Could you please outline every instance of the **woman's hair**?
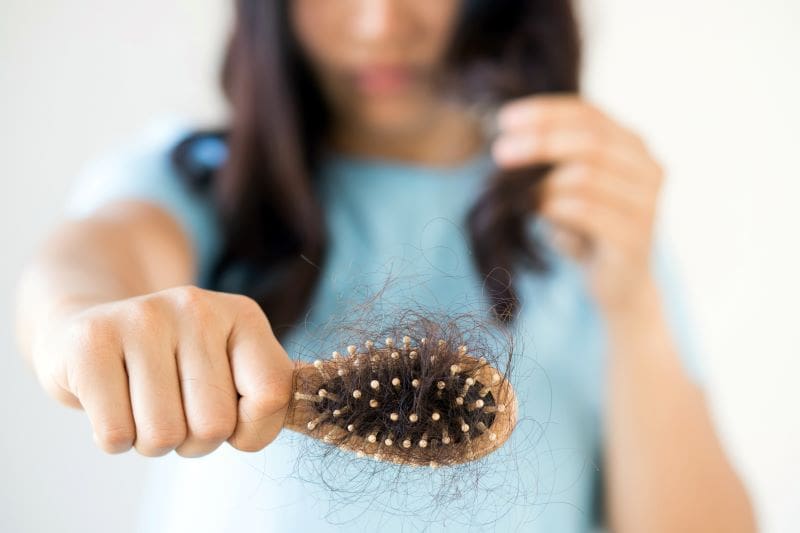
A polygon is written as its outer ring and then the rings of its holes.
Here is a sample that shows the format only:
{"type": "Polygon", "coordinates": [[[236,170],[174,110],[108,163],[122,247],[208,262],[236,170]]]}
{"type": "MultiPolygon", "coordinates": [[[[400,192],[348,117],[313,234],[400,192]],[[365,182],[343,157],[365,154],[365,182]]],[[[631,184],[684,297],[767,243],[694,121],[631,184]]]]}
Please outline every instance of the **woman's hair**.
{"type": "MultiPolygon", "coordinates": [[[[287,0],[236,0],[236,17],[223,68],[221,81],[233,112],[227,130],[197,132],[182,140],[171,155],[179,174],[195,188],[210,190],[223,225],[224,247],[211,272],[211,286],[221,286],[235,271],[241,292],[258,300],[278,336],[295,325],[308,306],[326,256],[327,238],[322,206],[314,192],[323,138],[330,129],[332,114],[290,29],[287,0]],[[221,139],[227,144],[227,157],[220,167],[199,164],[192,157],[194,146],[210,137],[221,139]]],[[[578,90],[580,38],[571,0],[465,0],[444,62],[444,74],[465,97],[498,102],[545,92],[574,92],[578,90]]],[[[544,273],[548,268],[540,243],[525,232],[526,220],[530,216],[532,197],[529,189],[550,169],[545,164],[521,170],[503,171],[489,178],[487,186],[467,214],[467,224],[474,257],[492,305],[493,316],[502,324],[512,321],[519,303],[513,282],[514,270],[521,267],[544,273]]]]}

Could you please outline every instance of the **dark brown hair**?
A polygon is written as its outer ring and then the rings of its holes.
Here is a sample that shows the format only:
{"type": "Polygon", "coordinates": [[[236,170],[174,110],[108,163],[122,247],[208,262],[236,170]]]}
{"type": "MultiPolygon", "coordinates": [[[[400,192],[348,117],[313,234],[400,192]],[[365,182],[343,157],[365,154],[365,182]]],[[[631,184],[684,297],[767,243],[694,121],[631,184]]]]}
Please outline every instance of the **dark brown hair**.
{"type": "MultiPolygon", "coordinates": [[[[236,18],[223,69],[223,87],[232,109],[231,123],[226,131],[197,132],[180,143],[173,152],[173,161],[182,176],[199,189],[210,188],[223,225],[224,248],[212,271],[212,286],[225,289],[225,280],[235,271],[240,291],[258,300],[279,337],[295,324],[307,308],[324,262],[327,245],[322,209],[314,190],[322,141],[330,126],[331,114],[290,30],[286,0],[236,0],[236,18]],[[192,145],[207,135],[220,138],[227,143],[227,158],[219,168],[208,168],[191,161],[192,145]]],[[[580,38],[571,0],[465,0],[444,65],[447,75],[467,98],[488,98],[496,102],[546,92],[578,92],[580,38]]],[[[540,245],[524,231],[531,212],[531,188],[549,169],[543,165],[491,176],[486,189],[469,211],[467,222],[474,259],[492,303],[493,316],[502,323],[512,321],[519,302],[513,284],[514,270],[521,267],[544,273],[548,269],[540,245]]]]}

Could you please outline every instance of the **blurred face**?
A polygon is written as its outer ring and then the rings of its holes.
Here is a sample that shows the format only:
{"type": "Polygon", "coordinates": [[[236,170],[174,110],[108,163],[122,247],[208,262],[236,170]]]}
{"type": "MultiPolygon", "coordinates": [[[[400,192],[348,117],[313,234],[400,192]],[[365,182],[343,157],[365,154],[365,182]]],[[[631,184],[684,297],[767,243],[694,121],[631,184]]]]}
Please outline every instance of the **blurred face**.
{"type": "Polygon", "coordinates": [[[407,135],[426,127],[435,117],[437,99],[434,77],[441,65],[462,0],[292,0],[290,14],[293,31],[313,69],[333,110],[338,127],[358,131],[362,134],[381,136],[407,135]]]}

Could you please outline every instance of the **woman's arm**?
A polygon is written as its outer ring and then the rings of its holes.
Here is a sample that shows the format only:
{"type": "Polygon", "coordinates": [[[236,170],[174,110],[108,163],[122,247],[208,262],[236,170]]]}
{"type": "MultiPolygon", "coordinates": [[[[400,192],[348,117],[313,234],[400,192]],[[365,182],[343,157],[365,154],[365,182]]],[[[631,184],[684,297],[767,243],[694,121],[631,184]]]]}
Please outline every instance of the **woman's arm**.
{"type": "Polygon", "coordinates": [[[727,460],[716,434],[701,390],[691,382],[683,368],[665,318],[663,305],[655,282],[650,282],[636,292],[640,297],[624,310],[618,309],[605,314],[610,345],[607,384],[605,478],[609,521],[613,532],[647,532],[751,532],[756,530],[755,519],[745,490],[727,460]]]}
{"type": "Polygon", "coordinates": [[[54,314],[77,310],[90,305],[112,301],[152,292],[168,287],[191,283],[194,270],[191,244],[178,222],[161,208],[137,200],[119,200],[100,208],[90,217],[64,220],[45,240],[24,270],[18,283],[17,304],[17,337],[20,350],[30,363],[34,332],[45,326],[54,314]]]}
{"type": "Polygon", "coordinates": [[[621,532],[754,531],[753,513],[744,490],[725,457],[712,426],[701,392],[691,383],[681,367],[675,345],[669,333],[653,272],[653,228],[664,171],[652,156],[643,139],[576,95],[539,95],[511,102],[500,111],[499,122],[501,132],[492,149],[501,166],[516,167],[544,163],[556,163],[555,168],[533,190],[533,206],[552,225],[556,247],[579,262],[609,332],[610,352],[607,384],[610,396],[607,433],[609,512],[612,527],[621,532]]]}
{"type": "Polygon", "coordinates": [[[121,453],[133,447],[142,455],[159,456],[174,450],[181,456],[194,457],[208,454],[226,441],[239,450],[258,451],[270,443],[280,431],[289,400],[293,363],[277,340],[259,304],[247,296],[201,289],[192,285],[195,262],[188,235],[183,233],[178,220],[159,207],[133,200],[110,203],[82,221],[65,221],[49,238],[23,274],[18,295],[18,336],[20,345],[44,389],[63,404],[85,410],[93,429],[95,444],[108,453],[121,453]]]}

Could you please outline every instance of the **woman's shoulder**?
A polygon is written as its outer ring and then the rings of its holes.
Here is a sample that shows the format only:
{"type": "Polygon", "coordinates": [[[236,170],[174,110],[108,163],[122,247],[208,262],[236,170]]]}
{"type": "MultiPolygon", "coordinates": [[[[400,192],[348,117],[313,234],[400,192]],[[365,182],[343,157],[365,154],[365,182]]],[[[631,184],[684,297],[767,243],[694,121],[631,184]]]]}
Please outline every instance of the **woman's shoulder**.
{"type": "MultiPolygon", "coordinates": [[[[178,146],[195,131],[189,122],[177,119],[166,119],[154,122],[115,147],[90,159],[72,180],[63,207],[63,216],[68,217],[80,217],[89,216],[97,209],[116,200],[135,199],[151,202],[163,208],[177,220],[189,237],[195,249],[198,265],[198,283],[202,284],[206,281],[211,263],[219,251],[221,236],[218,218],[210,191],[191,185],[190,181],[179,173],[174,163],[173,153],[178,146]]],[[[204,151],[209,152],[210,148],[206,146],[204,151]]]]}

